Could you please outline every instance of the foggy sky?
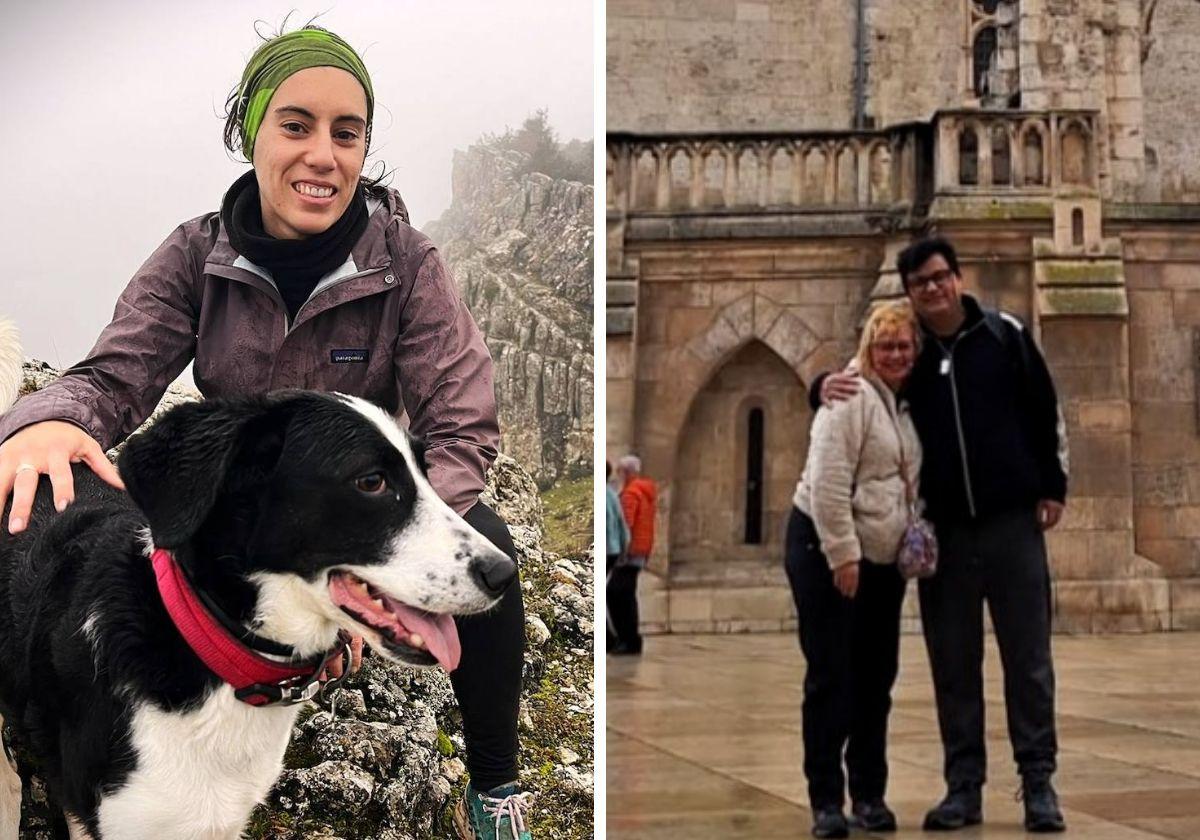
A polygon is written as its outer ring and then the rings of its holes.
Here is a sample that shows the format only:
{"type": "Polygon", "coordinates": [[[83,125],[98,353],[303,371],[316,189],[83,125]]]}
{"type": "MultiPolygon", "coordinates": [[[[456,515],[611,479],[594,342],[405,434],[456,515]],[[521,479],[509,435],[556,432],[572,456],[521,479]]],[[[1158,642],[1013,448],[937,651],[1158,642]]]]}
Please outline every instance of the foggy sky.
{"type": "Polygon", "coordinates": [[[377,96],[369,169],[376,159],[396,170],[390,184],[400,191],[418,228],[438,217],[450,202],[450,157],[483,134],[518,126],[535,108],[548,107],[552,124],[563,139],[592,137],[592,6],[588,0],[521,0],[515,3],[456,0],[324,0],[320,6],[300,6],[296,0],[163,2],[151,0],[42,1],[7,5],[0,31],[0,87],[4,129],[0,134],[6,198],[0,205],[0,314],[17,322],[26,354],[64,367],[81,359],[110,318],[116,298],[140,265],[179,223],[218,208],[225,189],[250,165],[229,156],[222,143],[224,102],[259,40],[253,26],[274,32],[291,9],[290,30],[323,12],[317,23],[339,34],[363,55],[377,96]]]}

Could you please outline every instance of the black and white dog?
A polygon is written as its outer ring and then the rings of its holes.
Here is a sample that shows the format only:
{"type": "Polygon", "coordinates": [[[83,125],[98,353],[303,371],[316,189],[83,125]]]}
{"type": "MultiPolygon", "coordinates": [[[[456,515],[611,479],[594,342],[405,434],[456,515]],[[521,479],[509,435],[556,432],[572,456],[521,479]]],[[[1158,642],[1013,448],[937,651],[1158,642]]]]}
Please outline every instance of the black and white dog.
{"type": "MultiPolygon", "coordinates": [[[[282,392],[264,398],[201,402],[177,407],[129,441],[118,462],[129,496],[102,483],[86,468],[75,467],[76,503],[56,515],[47,478],[43,477],[28,530],[0,536],[0,713],[38,757],[50,791],[68,815],[72,836],[111,840],[224,840],[238,837],[254,805],[263,800],[279,773],[300,700],[314,694],[317,675],[338,648],[339,630],[361,635],[382,655],[403,663],[456,667],[460,651],[452,616],[489,609],[516,575],[515,564],[444,505],[425,478],[421,446],[379,408],[357,398],[307,392],[282,392]]],[[[0,826],[0,838],[17,837],[16,823],[0,826]]]]}
{"type": "Polygon", "coordinates": [[[7,410],[15,402],[23,378],[22,363],[23,358],[18,331],[15,325],[9,320],[0,318],[0,414],[7,410]]]}

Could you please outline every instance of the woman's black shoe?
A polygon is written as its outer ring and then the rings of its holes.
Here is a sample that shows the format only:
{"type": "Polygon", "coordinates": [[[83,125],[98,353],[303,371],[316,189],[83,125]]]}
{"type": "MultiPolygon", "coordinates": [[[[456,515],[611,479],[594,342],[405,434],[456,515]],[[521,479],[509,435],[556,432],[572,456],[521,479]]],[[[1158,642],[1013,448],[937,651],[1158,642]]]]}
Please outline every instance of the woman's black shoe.
{"type": "Polygon", "coordinates": [[[813,836],[819,838],[847,838],[849,834],[849,826],[840,809],[819,809],[814,812],[814,820],[812,830],[813,836]]]}
{"type": "Polygon", "coordinates": [[[886,832],[895,831],[897,827],[895,814],[890,810],[882,799],[872,801],[854,802],[852,806],[852,822],[866,831],[877,832],[886,832]]]}

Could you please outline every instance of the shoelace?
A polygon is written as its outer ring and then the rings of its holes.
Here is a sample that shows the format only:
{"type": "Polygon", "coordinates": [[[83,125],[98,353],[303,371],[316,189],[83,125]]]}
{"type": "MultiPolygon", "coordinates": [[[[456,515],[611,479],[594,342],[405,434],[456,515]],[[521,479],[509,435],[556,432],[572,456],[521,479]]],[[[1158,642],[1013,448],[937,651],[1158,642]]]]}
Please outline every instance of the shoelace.
{"type": "Polygon", "coordinates": [[[531,806],[533,794],[529,792],[511,794],[503,798],[494,798],[484,795],[480,795],[485,813],[495,818],[494,827],[497,837],[500,836],[502,819],[508,817],[513,840],[519,840],[520,833],[525,831],[524,816],[526,810],[531,806]]]}

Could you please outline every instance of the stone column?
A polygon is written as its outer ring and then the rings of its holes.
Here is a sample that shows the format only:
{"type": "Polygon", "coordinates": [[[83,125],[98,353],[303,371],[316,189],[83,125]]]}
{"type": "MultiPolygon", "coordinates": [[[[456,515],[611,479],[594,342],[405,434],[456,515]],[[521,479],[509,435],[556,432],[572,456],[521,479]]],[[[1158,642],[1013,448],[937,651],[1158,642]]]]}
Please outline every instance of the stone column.
{"type": "Polygon", "coordinates": [[[1087,632],[1160,630],[1169,626],[1169,588],[1158,565],[1134,553],[1132,482],[1132,443],[1129,360],[1129,311],[1119,239],[1100,236],[1100,198],[1064,197],[1054,200],[1054,238],[1034,238],[1034,316],[1040,329],[1041,344],[1056,383],[1070,443],[1069,494],[1067,512],[1059,526],[1047,535],[1054,581],[1055,627],[1065,632],[1087,632]],[[1083,243],[1074,245],[1072,213],[1083,212],[1083,243]]]}
{"type": "MultiPolygon", "coordinates": [[[[606,449],[610,458],[624,454],[633,447],[634,398],[636,375],[636,307],[638,290],[636,265],[630,266],[625,258],[624,243],[629,190],[610,190],[606,211],[606,386],[606,449]]],[[[609,185],[629,183],[629,173],[632,167],[627,148],[619,148],[610,153],[612,173],[609,185]]]]}

